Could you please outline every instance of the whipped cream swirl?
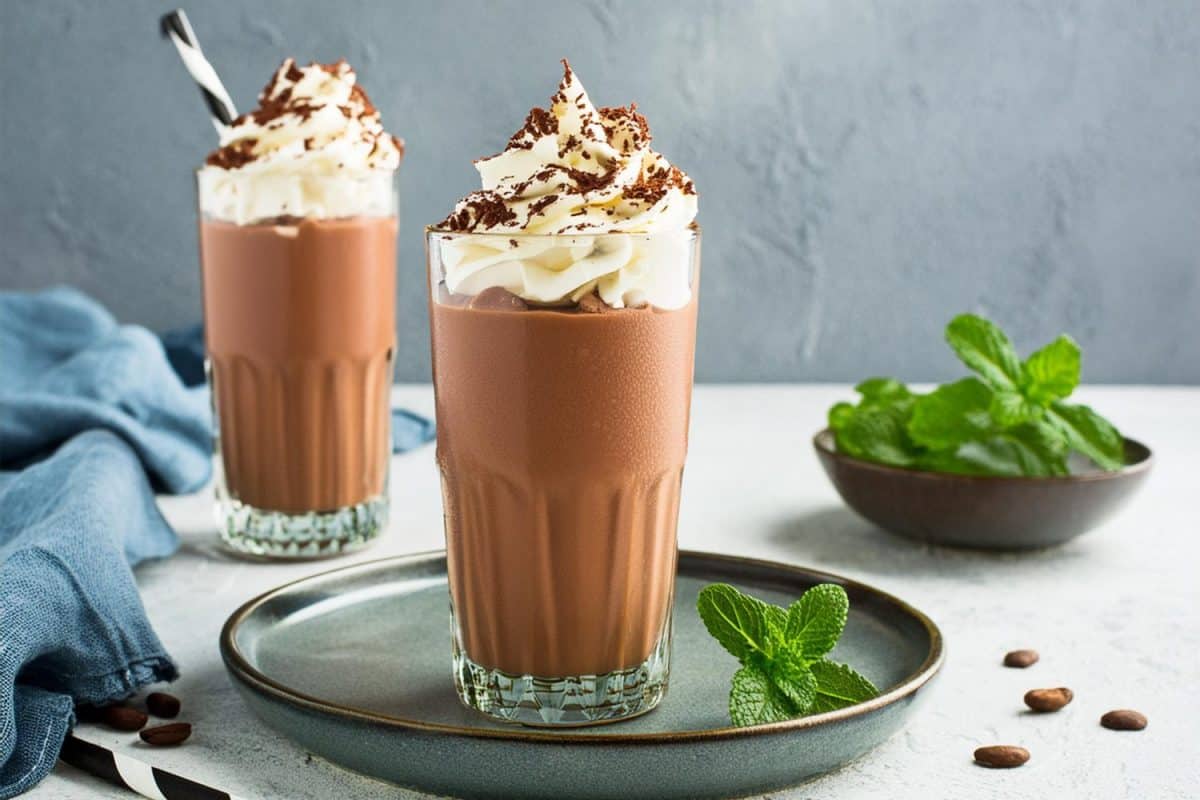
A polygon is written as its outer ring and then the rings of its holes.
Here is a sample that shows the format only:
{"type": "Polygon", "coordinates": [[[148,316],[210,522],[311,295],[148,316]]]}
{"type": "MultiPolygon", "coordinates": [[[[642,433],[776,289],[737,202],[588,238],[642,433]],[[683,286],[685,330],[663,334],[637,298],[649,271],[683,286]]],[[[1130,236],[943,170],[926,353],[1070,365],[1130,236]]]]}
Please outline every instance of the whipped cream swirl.
{"type": "Polygon", "coordinates": [[[215,218],[244,224],[284,217],[336,218],[361,215],[382,216],[393,214],[391,176],[403,157],[403,142],[383,129],[378,111],[358,84],[356,74],[345,61],[300,67],[290,58],[284,61],[259,96],[259,108],[234,120],[221,134],[219,148],[209,155],[199,174],[203,214],[215,218]]]}
{"type": "Polygon", "coordinates": [[[681,308],[690,301],[692,223],[697,213],[697,195],[690,178],[650,147],[651,137],[647,122],[634,106],[596,108],[564,59],[564,75],[548,109],[534,108],[502,153],[476,162],[484,189],[466,196],[438,227],[443,230],[487,235],[446,238],[441,245],[447,288],[457,294],[474,294],[497,285],[536,304],[561,305],[595,292],[611,307],[618,308],[648,304],[665,309],[681,308]],[[629,234],[614,237],[591,234],[629,234]]]}

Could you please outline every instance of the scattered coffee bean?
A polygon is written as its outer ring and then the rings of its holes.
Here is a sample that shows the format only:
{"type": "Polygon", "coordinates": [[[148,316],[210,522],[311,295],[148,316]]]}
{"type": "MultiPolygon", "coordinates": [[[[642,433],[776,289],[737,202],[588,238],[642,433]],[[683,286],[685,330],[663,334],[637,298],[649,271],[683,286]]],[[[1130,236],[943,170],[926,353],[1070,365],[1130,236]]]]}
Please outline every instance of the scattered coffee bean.
{"type": "Polygon", "coordinates": [[[1039,655],[1035,650],[1029,649],[1022,649],[1008,652],[1005,656],[1003,662],[1004,666],[1014,668],[1026,668],[1036,663],[1039,659],[1039,655]]]}
{"type": "Polygon", "coordinates": [[[180,699],[170,694],[159,692],[148,694],[146,701],[146,706],[150,713],[156,717],[168,719],[172,719],[179,715],[181,707],[180,699]]]}
{"type": "Polygon", "coordinates": [[[1019,746],[1003,745],[996,745],[977,748],[974,752],[974,758],[977,763],[990,768],[1009,768],[1018,767],[1026,763],[1030,757],[1029,751],[1019,746]]]}
{"type": "Polygon", "coordinates": [[[147,714],[137,709],[122,705],[113,705],[104,709],[103,716],[104,723],[117,730],[126,731],[138,731],[148,722],[147,714]]]}
{"type": "Polygon", "coordinates": [[[1024,702],[1031,709],[1038,712],[1055,712],[1069,704],[1073,698],[1073,692],[1069,688],[1063,687],[1036,689],[1027,692],[1024,696],[1024,702]]]}
{"type": "Polygon", "coordinates": [[[1146,716],[1137,711],[1129,709],[1120,709],[1107,712],[1101,718],[1100,722],[1103,727],[1113,730],[1126,731],[1138,731],[1144,729],[1148,723],[1146,716]]]}
{"type": "Polygon", "coordinates": [[[191,735],[192,727],[189,723],[171,723],[140,730],[139,737],[148,744],[155,746],[172,746],[179,745],[191,735]]]}

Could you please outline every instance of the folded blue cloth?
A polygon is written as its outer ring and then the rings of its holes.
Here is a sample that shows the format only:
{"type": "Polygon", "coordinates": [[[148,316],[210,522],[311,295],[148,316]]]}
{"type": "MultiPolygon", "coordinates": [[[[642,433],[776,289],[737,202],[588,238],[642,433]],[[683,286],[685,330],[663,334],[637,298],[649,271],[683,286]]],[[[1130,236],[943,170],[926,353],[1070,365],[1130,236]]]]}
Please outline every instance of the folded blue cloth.
{"type": "Polygon", "coordinates": [[[53,766],[77,702],[105,703],[127,696],[148,683],[173,679],[177,672],[147,620],[130,568],[143,560],[172,554],[178,541],[155,504],[153,489],[184,493],[204,486],[210,475],[210,415],[203,394],[186,388],[172,369],[157,338],[143,329],[118,325],[105,310],[76,291],[57,289],[38,293],[0,292],[0,798],[12,797],[37,783],[53,766]]]}
{"type": "MultiPolygon", "coordinates": [[[[205,382],[203,328],[201,323],[166,332],[162,336],[163,344],[170,362],[185,384],[191,387],[205,382]]],[[[393,452],[402,453],[416,448],[432,440],[435,435],[435,426],[432,420],[408,410],[393,407],[391,431],[393,452]]]]}
{"type": "MultiPolygon", "coordinates": [[[[140,327],[119,325],[100,305],[74,290],[56,289],[33,293],[0,292],[0,799],[13,797],[39,782],[52,768],[78,703],[104,704],[123,698],[150,683],[175,679],[178,672],[148,622],[130,569],[142,561],[171,555],[179,542],[155,504],[154,491],[191,492],[210,480],[212,424],[208,395],[203,383],[203,336],[198,326],[158,338],[140,327]]],[[[433,422],[410,411],[393,409],[393,450],[408,451],[434,438],[433,422]]]]}

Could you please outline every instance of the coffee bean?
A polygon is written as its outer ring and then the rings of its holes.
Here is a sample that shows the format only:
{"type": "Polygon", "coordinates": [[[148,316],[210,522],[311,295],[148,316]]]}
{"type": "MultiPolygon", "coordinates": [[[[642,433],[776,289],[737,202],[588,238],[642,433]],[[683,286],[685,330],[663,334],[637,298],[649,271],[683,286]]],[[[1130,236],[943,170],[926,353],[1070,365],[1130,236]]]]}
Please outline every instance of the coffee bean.
{"type": "Polygon", "coordinates": [[[112,705],[103,710],[103,720],[108,726],[120,731],[138,731],[148,722],[147,714],[139,710],[123,705],[112,705]]]}
{"type": "Polygon", "coordinates": [[[974,758],[977,763],[992,768],[1008,768],[1019,767],[1028,761],[1030,757],[1029,751],[1019,746],[1003,745],[995,745],[977,748],[974,752],[974,758]]]}
{"type": "Polygon", "coordinates": [[[1120,709],[1107,712],[1101,718],[1100,722],[1103,727],[1113,730],[1126,731],[1138,731],[1144,729],[1148,723],[1146,716],[1137,711],[1129,709],[1120,709]]]}
{"type": "Polygon", "coordinates": [[[1024,702],[1031,709],[1038,712],[1055,712],[1069,704],[1073,698],[1073,692],[1069,688],[1063,687],[1036,689],[1027,692],[1024,696],[1024,702]]]}
{"type": "Polygon", "coordinates": [[[1013,650],[1006,654],[1003,662],[1004,666],[1014,668],[1026,668],[1036,663],[1039,659],[1039,655],[1035,650],[1029,649],[1013,650]]]}
{"type": "Polygon", "coordinates": [[[172,746],[179,745],[191,736],[192,726],[188,723],[171,723],[140,730],[139,737],[148,744],[155,746],[172,746]]]}
{"type": "Polygon", "coordinates": [[[147,708],[152,715],[161,718],[172,719],[179,715],[181,707],[181,701],[176,697],[168,693],[156,692],[148,695],[146,701],[147,708]]]}

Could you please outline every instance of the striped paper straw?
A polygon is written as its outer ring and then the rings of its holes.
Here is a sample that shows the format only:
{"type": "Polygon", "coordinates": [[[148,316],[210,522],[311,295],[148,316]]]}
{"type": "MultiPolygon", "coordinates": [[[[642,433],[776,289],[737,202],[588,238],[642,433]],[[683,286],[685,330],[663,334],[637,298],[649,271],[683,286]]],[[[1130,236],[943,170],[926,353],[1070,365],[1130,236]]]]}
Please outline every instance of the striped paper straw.
{"type": "Polygon", "coordinates": [[[116,785],[123,787],[151,800],[239,800],[228,793],[152,766],[132,757],[83,740],[69,733],[64,742],[60,754],[60,759],[73,766],[116,785]]]}
{"type": "Polygon", "coordinates": [[[199,88],[209,109],[214,125],[219,133],[238,116],[233,103],[214,69],[204,56],[197,39],[183,10],[178,9],[164,15],[160,22],[163,34],[172,40],[187,70],[199,88]]]}

